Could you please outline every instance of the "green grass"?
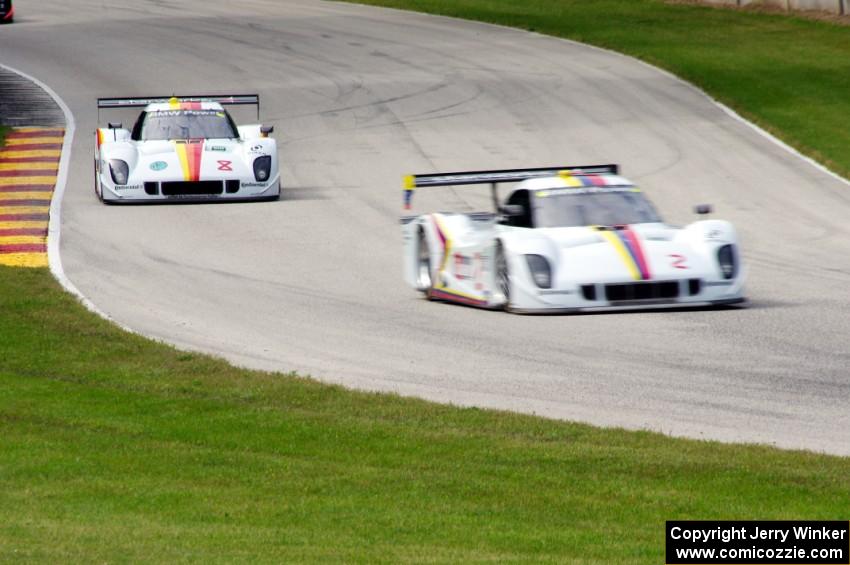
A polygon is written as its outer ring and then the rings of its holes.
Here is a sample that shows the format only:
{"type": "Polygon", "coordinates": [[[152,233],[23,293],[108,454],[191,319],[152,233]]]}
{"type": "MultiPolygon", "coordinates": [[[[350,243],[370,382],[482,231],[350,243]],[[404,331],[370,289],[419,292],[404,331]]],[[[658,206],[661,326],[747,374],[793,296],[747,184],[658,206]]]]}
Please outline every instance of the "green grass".
{"type": "MultiPolygon", "coordinates": [[[[665,519],[846,519],[850,501],[850,459],[756,447],[672,439],[655,434],[602,429],[501,412],[455,408],[391,396],[352,392],[289,375],[244,371],[207,356],[182,352],[126,333],[89,313],[59,288],[46,269],[0,269],[0,561],[171,562],[340,562],[546,561],[562,563],[663,563],[665,519]]],[[[669,8],[659,4],[659,16],[636,6],[643,18],[666,21],[669,8]]],[[[624,2],[586,2],[592,13],[602,3],[623,9],[624,2]]],[[[706,17],[740,17],[710,10],[706,17]]],[[[810,25],[779,20],[771,25],[810,25]]]]}
{"type": "Polygon", "coordinates": [[[208,356],[182,352],[124,332],[91,314],[58,287],[46,269],[0,269],[0,560],[116,562],[121,561],[472,561],[539,560],[582,563],[662,563],[665,519],[845,519],[850,503],[850,459],[756,447],[672,439],[657,434],[610,430],[507,413],[450,407],[393,396],[352,392],[293,376],[240,370],[208,356]]]}
{"type": "Polygon", "coordinates": [[[842,174],[850,174],[850,27],[791,15],[763,13],[670,3],[657,0],[354,0],[361,3],[415,10],[506,25],[572,39],[623,52],[667,69],[704,89],[713,96],[792,145],[842,174]]]}

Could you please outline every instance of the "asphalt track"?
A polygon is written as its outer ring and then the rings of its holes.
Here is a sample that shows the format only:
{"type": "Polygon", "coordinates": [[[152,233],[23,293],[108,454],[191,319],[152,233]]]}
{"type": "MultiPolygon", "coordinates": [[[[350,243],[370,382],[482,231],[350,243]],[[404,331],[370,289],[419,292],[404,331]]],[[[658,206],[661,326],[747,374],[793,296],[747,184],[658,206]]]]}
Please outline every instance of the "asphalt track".
{"type": "MultiPolygon", "coordinates": [[[[496,407],[609,426],[656,430],[675,435],[764,443],[850,455],[850,188],[778,147],[683,83],[627,58],[556,39],[469,22],[321,1],[124,0],[19,2],[18,23],[0,29],[0,61],[43,80],[65,99],[78,124],[63,212],[62,258],[69,278],[97,306],[124,325],[183,347],[213,352],[244,366],[304,372],[327,381],[466,405],[496,407]],[[400,269],[400,180],[404,173],[619,161],[626,175],[641,183],[671,223],[692,221],[691,205],[707,202],[739,228],[750,268],[748,309],[534,317],[510,315],[424,301],[403,284],[400,269]],[[264,121],[277,127],[286,196],[279,203],[105,207],[93,197],[91,162],[96,96],[259,91],[264,121]]],[[[484,208],[488,199],[478,191],[442,189],[417,194],[417,210],[484,208]]]]}

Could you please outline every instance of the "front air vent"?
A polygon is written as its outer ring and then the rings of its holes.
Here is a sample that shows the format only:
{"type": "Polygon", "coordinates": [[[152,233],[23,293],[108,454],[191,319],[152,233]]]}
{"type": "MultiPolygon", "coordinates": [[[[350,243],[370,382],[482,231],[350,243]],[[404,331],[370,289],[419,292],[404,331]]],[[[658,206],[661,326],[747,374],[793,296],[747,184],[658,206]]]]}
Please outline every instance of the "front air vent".
{"type": "Polygon", "coordinates": [[[149,195],[154,196],[159,194],[159,182],[145,182],[144,187],[145,193],[149,195]]]}
{"type": "Polygon", "coordinates": [[[223,193],[223,181],[206,181],[182,182],[161,182],[161,188],[162,194],[166,196],[185,195],[214,195],[223,193]]]}
{"type": "Polygon", "coordinates": [[[607,300],[612,303],[670,300],[677,298],[679,295],[679,285],[678,281],[654,281],[650,282],[640,282],[620,284],[605,284],[605,295],[607,300]]]}
{"type": "Polygon", "coordinates": [[[692,296],[699,294],[701,290],[702,282],[700,279],[688,279],[688,287],[689,295],[692,296]]]}
{"type": "Polygon", "coordinates": [[[238,193],[240,186],[240,180],[226,180],[225,183],[225,188],[227,193],[229,194],[238,193]]]}
{"type": "Polygon", "coordinates": [[[582,285],[581,289],[584,299],[590,301],[596,301],[596,285],[589,284],[587,285],[582,285]]]}

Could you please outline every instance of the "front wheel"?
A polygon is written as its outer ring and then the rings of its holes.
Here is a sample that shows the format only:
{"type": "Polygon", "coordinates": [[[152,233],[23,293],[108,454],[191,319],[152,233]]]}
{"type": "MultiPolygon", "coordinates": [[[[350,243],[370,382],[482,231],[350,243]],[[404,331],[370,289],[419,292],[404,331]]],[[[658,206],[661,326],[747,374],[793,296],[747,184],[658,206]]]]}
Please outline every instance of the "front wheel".
{"type": "Polygon", "coordinates": [[[95,159],[94,164],[94,189],[96,196],[103,204],[104,200],[102,194],[102,188],[99,182],[99,175],[97,163],[97,159],[95,159]]]}

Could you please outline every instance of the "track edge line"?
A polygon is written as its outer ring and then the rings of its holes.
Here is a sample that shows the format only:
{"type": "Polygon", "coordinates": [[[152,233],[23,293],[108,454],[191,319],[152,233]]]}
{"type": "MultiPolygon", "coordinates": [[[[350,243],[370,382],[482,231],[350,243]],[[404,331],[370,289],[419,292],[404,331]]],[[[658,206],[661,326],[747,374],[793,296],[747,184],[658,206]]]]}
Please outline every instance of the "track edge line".
{"type": "Polygon", "coordinates": [[[36,85],[50,96],[63,112],[66,122],[56,183],[49,211],[48,238],[48,263],[51,273],[64,290],[74,296],[91,312],[131,333],[138,333],[125,325],[118,322],[99,308],[75,286],[65,273],[60,255],[61,231],[61,207],[68,178],[73,139],[75,134],[76,126],[73,114],[62,98],[50,87],[38,79],[19,70],[0,63],[0,68],[16,74],[36,85]]]}

